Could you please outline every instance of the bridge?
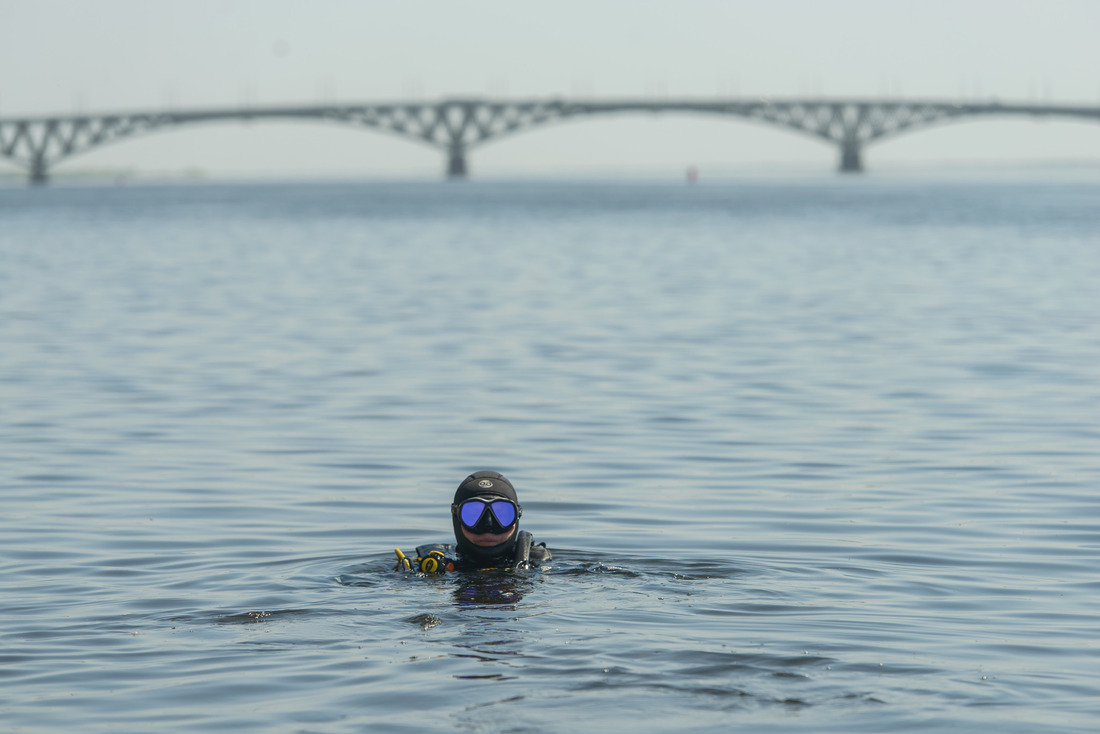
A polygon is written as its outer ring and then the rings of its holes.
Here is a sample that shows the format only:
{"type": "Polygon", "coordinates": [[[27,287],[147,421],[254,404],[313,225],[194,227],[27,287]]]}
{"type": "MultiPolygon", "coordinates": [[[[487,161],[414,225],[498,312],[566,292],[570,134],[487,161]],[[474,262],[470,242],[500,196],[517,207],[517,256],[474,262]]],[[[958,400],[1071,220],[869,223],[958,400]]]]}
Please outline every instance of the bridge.
{"type": "Polygon", "coordinates": [[[71,156],[132,137],[184,126],[225,121],[286,120],[313,120],[378,130],[437,148],[446,156],[446,175],[451,178],[467,177],[469,151],[491,142],[546,125],[595,116],[637,113],[680,113],[731,117],[779,127],[812,137],[839,148],[839,171],[853,174],[863,170],[863,150],[870,144],[914,130],[975,117],[1014,116],[1077,118],[1100,121],[1100,106],[885,99],[757,99],[571,100],[553,98],[528,100],[454,99],[432,102],[343,104],[156,111],[104,114],[82,114],[0,119],[0,154],[26,170],[31,185],[46,184],[50,169],[71,156]]]}

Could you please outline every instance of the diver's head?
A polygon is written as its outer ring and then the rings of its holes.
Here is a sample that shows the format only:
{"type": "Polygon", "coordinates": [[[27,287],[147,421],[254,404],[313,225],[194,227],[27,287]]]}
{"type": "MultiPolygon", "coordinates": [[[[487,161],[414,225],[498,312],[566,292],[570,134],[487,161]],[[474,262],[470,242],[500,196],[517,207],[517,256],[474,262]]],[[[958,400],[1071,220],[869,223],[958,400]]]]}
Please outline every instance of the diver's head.
{"type": "Polygon", "coordinates": [[[477,561],[493,561],[513,553],[519,520],[522,513],[514,487],[505,477],[495,471],[478,471],[463,480],[456,491],[451,509],[453,525],[457,546],[462,555],[477,561]]]}

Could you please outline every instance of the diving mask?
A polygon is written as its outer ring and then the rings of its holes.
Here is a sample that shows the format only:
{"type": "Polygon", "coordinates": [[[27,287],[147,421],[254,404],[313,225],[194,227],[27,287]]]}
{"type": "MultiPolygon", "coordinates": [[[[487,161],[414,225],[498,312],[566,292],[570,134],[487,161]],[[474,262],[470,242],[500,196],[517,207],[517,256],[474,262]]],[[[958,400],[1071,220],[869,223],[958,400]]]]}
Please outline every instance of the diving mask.
{"type": "Polygon", "coordinates": [[[510,500],[498,497],[474,497],[452,506],[452,513],[458,517],[462,525],[473,533],[478,534],[503,532],[516,523],[522,512],[522,508],[510,500]]]}

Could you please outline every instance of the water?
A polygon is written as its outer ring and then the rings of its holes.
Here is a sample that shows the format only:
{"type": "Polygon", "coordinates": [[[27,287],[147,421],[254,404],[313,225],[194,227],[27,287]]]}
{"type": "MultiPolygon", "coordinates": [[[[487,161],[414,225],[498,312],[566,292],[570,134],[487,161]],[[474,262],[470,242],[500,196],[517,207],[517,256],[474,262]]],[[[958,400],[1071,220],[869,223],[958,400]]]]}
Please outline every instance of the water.
{"type": "Polygon", "coordinates": [[[923,731],[1094,732],[1100,709],[1100,652],[1096,637],[1100,557],[1100,185],[826,181],[668,186],[653,184],[361,184],[0,190],[0,722],[10,731],[519,732],[601,731],[923,731]],[[517,483],[528,529],[555,551],[552,567],[533,574],[401,578],[389,572],[393,548],[448,539],[450,494],[470,470],[496,468],[517,483]]]}

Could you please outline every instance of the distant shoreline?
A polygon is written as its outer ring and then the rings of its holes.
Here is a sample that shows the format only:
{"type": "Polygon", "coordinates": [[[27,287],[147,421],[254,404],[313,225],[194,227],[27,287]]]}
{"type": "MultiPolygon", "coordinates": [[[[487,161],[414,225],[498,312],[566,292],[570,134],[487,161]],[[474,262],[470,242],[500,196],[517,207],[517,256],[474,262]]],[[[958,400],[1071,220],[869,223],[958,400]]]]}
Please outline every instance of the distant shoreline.
{"type": "MultiPolygon", "coordinates": [[[[939,161],[924,163],[876,163],[875,169],[852,177],[833,170],[788,163],[712,167],[686,166],[678,172],[667,168],[638,170],[594,169],[547,170],[529,173],[500,171],[472,176],[469,183],[518,182],[683,182],[689,168],[697,171],[697,184],[760,180],[794,179],[866,181],[937,178],[986,180],[991,177],[998,178],[1100,180],[1100,159],[1011,162],[995,161],[939,161]]],[[[254,171],[212,172],[197,168],[162,171],[127,169],[79,169],[51,172],[50,184],[111,185],[115,186],[184,183],[230,185],[277,183],[320,183],[443,182],[443,178],[434,174],[414,173],[403,175],[394,173],[372,174],[368,171],[358,174],[330,171],[258,172],[254,171]]],[[[2,170],[0,174],[0,188],[26,186],[27,174],[19,170],[2,170]]]]}

